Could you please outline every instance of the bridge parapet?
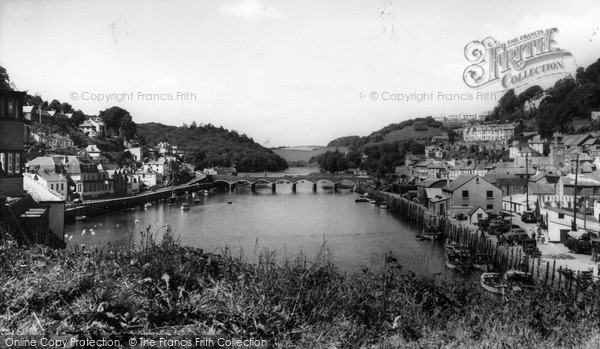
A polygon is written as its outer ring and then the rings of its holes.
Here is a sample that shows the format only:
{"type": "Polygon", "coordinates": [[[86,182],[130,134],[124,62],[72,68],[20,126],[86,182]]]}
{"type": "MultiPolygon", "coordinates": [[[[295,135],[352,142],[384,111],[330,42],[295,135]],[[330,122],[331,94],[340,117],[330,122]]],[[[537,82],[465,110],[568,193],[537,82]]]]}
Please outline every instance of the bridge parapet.
{"type": "Polygon", "coordinates": [[[262,182],[274,183],[281,182],[288,182],[293,184],[304,181],[315,183],[321,181],[329,181],[333,183],[339,183],[343,181],[349,181],[355,183],[371,179],[371,177],[342,175],[319,175],[297,176],[256,176],[258,177],[250,176],[238,176],[216,175],[212,176],[214,182],[222,181],[231,184],[238,182],[247,182],[251,184],[262,182]]]}

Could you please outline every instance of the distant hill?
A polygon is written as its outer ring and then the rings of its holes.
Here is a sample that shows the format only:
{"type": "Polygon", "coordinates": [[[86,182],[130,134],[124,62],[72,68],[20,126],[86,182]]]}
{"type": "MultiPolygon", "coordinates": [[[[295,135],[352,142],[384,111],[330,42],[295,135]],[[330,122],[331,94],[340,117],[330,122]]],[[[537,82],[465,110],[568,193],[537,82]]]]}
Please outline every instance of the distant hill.
{"type": "Polygon", "coordinates": [[[330,142],[327,146],[328,147],[345,147],[350,146],[356,142],[360,140],[360,136],[353,135],[355,136],[351,136],[341,137],[336,139],[330,142]]]}
{"type": "Polygon", "coordinates": [[[160,142],[168,142],[171,146],[176,145],[180,149],[185,151],[185,160],[201,168],[216,166],[236,166],[237,170],[243,172],[272,171],[279,171],[287,169],[286,161],[269,149],[263,147],[244,134],[240,135],[234,130],[230,131],[221,127],[216,127],[210,124],[203,126],[183,126],[179,127],[165,125],[158,123],[137,124],[137,132],[141,140],[151,147],[155,146],[160,142]]]}
{"type": "Polygon", "coordinates": [[[320,155],[328,151],[335,151],[336,148],[341,152],[345,152],[349,147],[327,147],[303,146],[295,146],[297,147],[282,148],[272,149],[273,152],[283,158],[288,162],[294,162],[303,161],[307,162],[314,156],[320,155]]]}

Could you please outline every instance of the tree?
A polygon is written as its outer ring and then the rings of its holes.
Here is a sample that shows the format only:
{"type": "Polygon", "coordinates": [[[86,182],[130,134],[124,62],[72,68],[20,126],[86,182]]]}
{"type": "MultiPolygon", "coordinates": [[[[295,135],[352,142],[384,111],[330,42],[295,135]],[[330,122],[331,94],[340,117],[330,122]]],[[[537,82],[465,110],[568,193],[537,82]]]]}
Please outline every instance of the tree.
{"type": "Polygon", "coordinates": [[[0,67],[0,90],[8,91],[12,91],[13,89],[11,82],[10,83],[10,78],[5,68],[1,66],[0,67]]]}
{"type": "Polygon", "coordinates": [[[85,115],[81,110],[76,110],[72,115],[70,121],[71,119],[71,124],[76,127],[80,125],[86,120],[86,116],[85,115]]]}
{"type": "Polygon", "coordinates": [[[62,110],[62,106],[60,102],[58,100],[54,99],[55,100],[52,100],[45,110],[50,110],[57,111],[57,112],[62,110]]]}
{"type": "Polygon", "coordinates": [[[61,107],[62,113],[69,113],[73,112],[73,108],[69,103],[65,102],[61,104],[61,107]]]}
{"type": "Polygon", "coordinates": [[[112,133],[126,138],[126,139],[130,139],[135,137],[137,132],[137,125],[133,121],[132,117],[126,109],[115,106],[100,112],[99,116],[106,125],[107,129],[112,133]]]}

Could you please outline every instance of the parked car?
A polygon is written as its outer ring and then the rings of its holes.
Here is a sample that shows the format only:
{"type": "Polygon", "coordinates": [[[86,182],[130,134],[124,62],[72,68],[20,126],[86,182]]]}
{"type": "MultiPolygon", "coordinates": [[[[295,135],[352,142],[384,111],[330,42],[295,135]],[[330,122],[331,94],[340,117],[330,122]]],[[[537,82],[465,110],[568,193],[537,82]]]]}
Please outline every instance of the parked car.
{"type": "Polygon", "coordinates": [[[533,211],[524,211],[521,215],[521,220],[526,223],[535,223],[537,222],[537,218],[535,212],[533,211]]]}
{"type": "Polygon", "coordinates": [[[456,213],[454,214],[453,214],[452,218],[459,220],[466,220],[468,218],[467,215],[466,215],[462,213],[456,213]]]}

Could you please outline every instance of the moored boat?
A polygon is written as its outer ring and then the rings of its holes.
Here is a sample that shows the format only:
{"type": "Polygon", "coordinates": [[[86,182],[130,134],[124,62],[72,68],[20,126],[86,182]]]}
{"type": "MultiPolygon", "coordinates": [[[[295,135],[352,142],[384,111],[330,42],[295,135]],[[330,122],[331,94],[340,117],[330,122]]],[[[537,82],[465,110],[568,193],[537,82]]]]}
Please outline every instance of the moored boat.
{"type": "Polygon", "coordinates": [[[460,253],[458,252],[453,251],[450,251],[446,252],[446,267],[453,270],[458,271],[465,271],[466,269],[460,253]]]}
{"type": "Polygon", "coordinates": [[[87,216],[85,215],[77,215],[75,218],[76,221],[80,221],[87,220],[87,216]]]}
{"type": "Polygon", "coordinates": [[[450,238],[446,238],[444,245],[444,246],[447,251],[451,251],[455,249],[458,245],[458,243],[454,241],[450,238]]]}
{"type": "Polygon", "coordinates": [[[530,273],[518,270],[511,269],[504,274],[504,278],[513,291],[521,291],[525,288],[530,288],[534,286],[533,276],[530,273]]]}
{"type": "Polygon", "coordinates": [[[386,202],[383,202],[380,206],[380,208],[385,210],[386,208],[387,210],[388,206],[386,202]]]}
{"type": "Polygon", "coordinates": [[[146,208],[148,208],[152,206],[153,205],[149,202],[148,202],[143,206],[146,208]]]}
{"type": "Polygon", "coordinates": [[[369,202],[369,200],[365,198],[359,198],[355,199],[356,204],[357,203],[362,202],[369,202]]]}
{"type": "Polygon", "coordinates": [[[499,273],[491,272],[488,272],[481,274],[480,279],[481,286],[486,290],[493,293],[500,294],[504,294],[505,290],[508,286],[503,283],[499,273]]]}
{"type": "Polygon", "coordinates": [[[181,205],[181,209],[184,211],[190,210],[190,208],[191,208],[189,203],[186,202],[181,205]]]}
{"type": "Polygon", "coordinates": [[[493,269],[493,265],[490,260],[489,256],[483,253],[475,253],[472,258],[472,262],[471,262],[474,268],[482,271],[487,272],[491,271],[493,269]]]}
{"type": "Polygon", "coordinates": [[[434,226],[425,226],[423,230],[422,234],[425,239],[430,240],[437,240],[441,238],[443,236],[441,232],[434,226]]]}

